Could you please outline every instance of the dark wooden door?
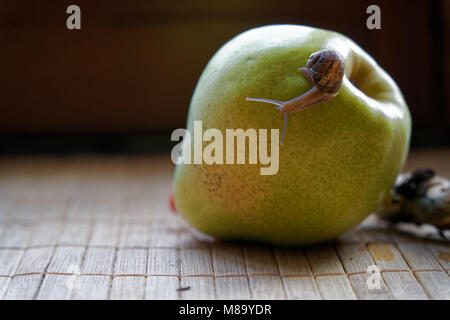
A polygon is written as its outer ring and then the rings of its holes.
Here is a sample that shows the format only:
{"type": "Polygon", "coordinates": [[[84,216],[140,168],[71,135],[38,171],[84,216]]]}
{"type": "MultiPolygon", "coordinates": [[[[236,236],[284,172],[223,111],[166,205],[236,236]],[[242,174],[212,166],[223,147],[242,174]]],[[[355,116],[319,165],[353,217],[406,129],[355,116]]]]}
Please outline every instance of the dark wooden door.
{"type": "Polygon", "coordinates": [[[349,0],[291,1],[246,0],[211,1],[207,0],[127,1],[56,1],[2,0],[0,4],[0,112],[0,132],[4,134],[83,133],[135,133],[166,132],[184,125],[190,98],[198,77],[209,59],[222,44],[235,35],[249,28],[269,24],[282,23],[303,24],[335,30],[348,35],[368,51],[394,78],[401,88],[413,114],[414,131],[413,140],[415,144],[443,144],[449,142],[450,113],[449,56],[449,1],[407,1],[377,1],[382,13],[382,30],[368,30],[365,26],[367,7],[372,1],[349,0]],[[66,28],[66,7],[74,2],[82,9],[82,30],[72,32],[66,28]]]}

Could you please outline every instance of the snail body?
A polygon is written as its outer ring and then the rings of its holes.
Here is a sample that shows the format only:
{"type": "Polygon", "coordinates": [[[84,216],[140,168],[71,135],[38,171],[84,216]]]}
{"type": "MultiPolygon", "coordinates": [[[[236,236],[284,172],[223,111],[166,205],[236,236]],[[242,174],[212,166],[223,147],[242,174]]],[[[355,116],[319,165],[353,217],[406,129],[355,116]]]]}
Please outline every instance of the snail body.
{"type": "Polygon", "coordinates": [[[282,101],[260,98],[253,98],[247,97],[246,100],[249,101],[263,102],[273,104],[284,114],[284,121],[282,134],[280,142],[281,146],[283,143],[289,115],[313,106],[330,100],[337,95],[340,89],[344,75],[344,62],[336,51],[328,49],[323,49],[311,54],[306,64],[306,66],[298,69],[312,85],[311,89],[305,93],[295,98],[288,101],[282,101]]]}

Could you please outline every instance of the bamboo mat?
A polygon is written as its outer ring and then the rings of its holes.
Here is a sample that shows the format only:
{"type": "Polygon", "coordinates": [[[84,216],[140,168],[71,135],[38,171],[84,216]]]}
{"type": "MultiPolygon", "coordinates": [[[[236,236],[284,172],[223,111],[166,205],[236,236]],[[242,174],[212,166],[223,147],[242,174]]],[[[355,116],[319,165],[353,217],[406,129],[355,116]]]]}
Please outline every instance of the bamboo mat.
{"type": "MultiPolygon", "coordinates": [[[[173,168],[167,156],[139,157],[93,157],[34,158],[28,157],[0,158],[0,299],[450,299],[450,244],[440,241],[423,240],[397,231],[370,217],[358,228],[326,244],[295,249],[255,245],[199,241],[167,206],[167,194],[171,184],[173,168]],[[367,269],[368,265],[376,265],[381,271],[381,288],[369,289],[366,282],[368,278],[367,269]]],[[[432,166],[441,174],[450,176],[450,149],[433,152],[419,152],[412,155],[407,167],[432,166]]]]}

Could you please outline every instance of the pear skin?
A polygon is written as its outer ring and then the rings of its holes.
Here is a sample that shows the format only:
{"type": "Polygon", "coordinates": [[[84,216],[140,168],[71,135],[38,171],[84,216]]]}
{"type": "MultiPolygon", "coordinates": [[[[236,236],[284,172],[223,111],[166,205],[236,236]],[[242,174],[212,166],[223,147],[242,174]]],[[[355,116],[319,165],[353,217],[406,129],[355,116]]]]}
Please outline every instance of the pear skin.
{"type": "Polygon", "coordinates": [[[218,239],[252,241],[291,246],[316,243],[334,238],[356,226],[381,203],[393,185],[396,177],[402,169],[408,152],[411,127],[410,113],[399,89],[393,80],[368,54],[350,39],[335,32],[298,25],[272,25],[249,30],[230,40],[212,57],[198,81],[190,105],[186,129],[192,131],[194,121],[203,120],[203,129],[216,128],[225,133],[225,129],[282,129],[283,118],[279,111],[266,103],[246,101],[246,97],[262,97],[282,101],[287,101],[309,90],[312,86],[297,69],[305,65],[311,53],[324,49],[333,49],[341,55],[345,63],[345,74],[339,93],[329,101],[301,111],[290,116],[283,145],[279,148],[279,171],[273,175],[260,175],[261,165],[247,164],[180,164],[176,166],[173,186],[175,206],[182,217],[195,228],[218,239]]]}

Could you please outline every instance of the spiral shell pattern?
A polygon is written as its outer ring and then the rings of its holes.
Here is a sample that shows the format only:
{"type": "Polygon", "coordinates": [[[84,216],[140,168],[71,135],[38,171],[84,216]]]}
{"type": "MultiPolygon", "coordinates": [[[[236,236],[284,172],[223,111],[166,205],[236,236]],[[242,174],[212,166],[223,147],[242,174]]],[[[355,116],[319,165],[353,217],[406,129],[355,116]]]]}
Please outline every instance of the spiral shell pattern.
{"type": "Polygon", "coordinates": [[[306,65],[307,70],[310,72],[311,78],[320,91],[327,94],[336,94],[339,90],[341,86],[344,73],[344,62],[336,51],[327,49],[324,49],[311,54],[306,65]]]}

